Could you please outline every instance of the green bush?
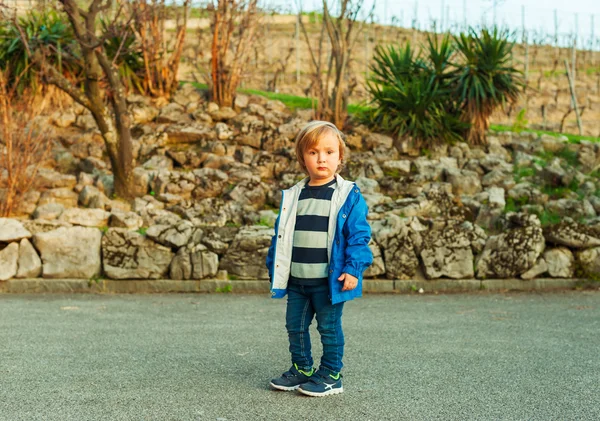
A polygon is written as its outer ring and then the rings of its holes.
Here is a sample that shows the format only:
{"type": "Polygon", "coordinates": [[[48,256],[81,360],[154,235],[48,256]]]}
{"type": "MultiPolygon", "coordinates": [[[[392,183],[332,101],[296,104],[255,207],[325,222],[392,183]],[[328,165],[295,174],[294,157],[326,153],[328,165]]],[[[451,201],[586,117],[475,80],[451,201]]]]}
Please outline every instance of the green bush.
{"type": "MultiPolygon", "coordinates": [[[[65,15],[53,10],[46,9],[39,12],[32,11],[19,18],[18,25],[11,21],[0,22],[0,69],[9,73],[9,85],[17,85],[17,91],[20,95],[26,90],[37,93],[41,85],[39,67],[34,65],[33,58],[40,49],[44,50],[47,64],[54,67],[68,79],[75,83],[82,80],[83,63],[78,44],[75,38],[72,27],[65,15]]],[[[112,26],[103,19],[102,26],[104,45],[108,58],[116,63],[124,86],[129,91],[136,89],[141,92],[141,80],[143,69],[142,53],[134,35],[125,23],[118,23],[112,26]]]]}
{"type": "Polygon", "coordinates": [[[511,64],[513,44],[508,41],[509,34],[505,32],[482,30],[480,34],[472,30],[454,37],[446,35],[441,38],[430,36],[421,53],[415,54],[408,42],[404,49],[397,49],[393,46],[376,48],[371,69],[372,75],[367,82],[373,108],[363,112],[360,119],[371,126],[398,136],[410,137],[419,145],[433,145],[440,142],[452,142],[466,139],[473,144],[485,144],[485,132],[489,127],[489,117],[499,105],[516,100],[523,84],[519,71],[511,64]]]}
{"type": "Polygon", "coordinates": [[[459,120],[451,83],[453,71],[450,67],[449,59],[453,51],[451,41],[447,35],[440,42],[435,38],[429,38],[426,58],[414,53],[409,42],[404,49],[377,47],[375,51],[374,64],[370,67],[374,75],[367,81],[367,87],[372,97],[372,103],[376,106],[362,113],[362,120],[371,125],[399,136],[410,136],[416,144],[431,146],[440,142],[451,142],[460,141],[467,126],[459,120]]]}
{"type": "Polygon", "coordinates": [[[45,10],[40,12],[31,11],[18,19],[18,26],[13,22],[8,20],[0,23],[0,69],[9,73],[9,85],[16,85],[19,95],[26,89],[36,92],[40,86],[40,78],[38,70],[32,63],[33,55],[43,46],[49,53],[45,59],[68,78],[74,79],[81,71],[79,52],[71,26],[66,19],[57,12],[52,10],[45,10]],[[24,37],[26,42],[22,42],[24,37]]]}
{"type": "Polygon", "coordinates": [[[485,134],[489,127],[489,118],[496,109],[507,102],[512,102],[516,101],[524,84],[521,74],[514,66],[512,60],[512,51],[514,44],[508,41],[510,33],[496,29],[491,30],[483,29],[479,35],[472,29],[454,38],[458,55],[458,61],[454,64],[458,70],[453,81],[456,90],[457,100],[461,103],[462,119],[471,123],[467,139],[472,144],[486,144],[485,134]]]}

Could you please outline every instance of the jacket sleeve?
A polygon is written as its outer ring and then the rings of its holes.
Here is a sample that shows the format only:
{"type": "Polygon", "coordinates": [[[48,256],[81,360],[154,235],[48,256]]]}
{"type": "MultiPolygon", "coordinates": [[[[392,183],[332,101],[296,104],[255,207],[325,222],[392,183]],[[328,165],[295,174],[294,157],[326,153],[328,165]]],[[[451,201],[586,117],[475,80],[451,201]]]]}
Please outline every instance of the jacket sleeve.
{"type": "Polygon", "coordinates": [[[373,255],[368,245],[371,238],[371,229],[367,221],[367,216],[368,210],[367,205],[362,195],[358,192],[358,198],[348,215],[347,220],[343,228],[346,240],[345,257],[345,264],[342,272],[347,273],[361,280],[364,271],[373,261],[373,255]]]}
{"type": "Polygon", "coordinates": [[[277,235],[280,217],[280,213],[276,220],[274,228],[275,232],[271,240],[271,243],[269,247],[266,259],[266,265],[268,270],[269,276],[270,281],[272,282],[273,274],[273,265],[275,250],[277,239],[277,235]]]}

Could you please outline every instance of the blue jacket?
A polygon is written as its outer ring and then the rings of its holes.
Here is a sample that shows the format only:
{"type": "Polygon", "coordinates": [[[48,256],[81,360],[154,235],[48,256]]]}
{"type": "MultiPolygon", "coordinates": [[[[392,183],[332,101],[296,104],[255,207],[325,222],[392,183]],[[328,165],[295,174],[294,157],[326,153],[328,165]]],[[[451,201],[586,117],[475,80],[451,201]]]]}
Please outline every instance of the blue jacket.
{"type": "MultiPolygon", "coordinates": [[[[346,181],[336,173],[337,185],[331,200],[331,208],[329,217],[328,238],[329,273],[328,278],[330,290],[330,297],[332,304],[346,301],[362,296],[362,277],[364,270],[373,262],[373,256],[368,246],[371,236],[371,230],[367,220],[367,205],[358,187],[354,182],[346,181]],[[341,291],[343,283],[337,279],[344,273],[348,273],[358,278],[358,284],[355,289],[348,291],[341,291]]],[[[271,293],[273,298],[283,298],[287,292],[287,286],[291,268],[291,259],[298,198],[302,189],[309,179],[305,178],[297,184],[289,189],[282,191],[282,196],[279,214],[275,224],[275,234],[272,238],[267,257],[266,262],[271,282],[271,293]]]]}

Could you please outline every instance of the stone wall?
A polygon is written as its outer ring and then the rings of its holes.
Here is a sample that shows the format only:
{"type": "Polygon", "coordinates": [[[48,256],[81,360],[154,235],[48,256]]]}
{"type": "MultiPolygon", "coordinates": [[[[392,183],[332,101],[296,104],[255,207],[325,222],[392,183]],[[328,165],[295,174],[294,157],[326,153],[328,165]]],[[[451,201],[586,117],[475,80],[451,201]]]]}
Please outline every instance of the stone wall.
{"type": "MultiPolygon", "coordinates": [[[[89,114],[78,106],[44,117],[56,136],[52,165],[39,171],[37,189],[28,193],[18,207],[15,219],[0,219],[0,281],[12,278],[147,279],[202,279],[218,277],[239,280],[268,278],[264,263],[279,205],[280,190],[289,187],[304,177],[294,159],[293,139],[300,127],[312,118],[311,110],[289,111],[282,103],[257,96],[237,95],[234,108],[221,108],[207,101],[203,93],[186,84],[168,103],[131,95],[128,100],[134,122],[134,152],[139,165],[134,172],[138,197],[130,203],[114,198],[112,173],[100,137],[89,114]]],[[[597,277],[600,272],[600,183],[598,176],[600,145],[587,142],[568,144],[566,138],[528,133],[490,133],[488,147],[472,148],[464,143],[425,150],[412,149],[409,142],[371,131],[360,125],[347,132],[347,150],[342,175],[358,183],[370,207],[369,220],[373,230],[371,246],[376,260],[364,276],[374,279],[468,279],[557,277],[597,277]]]]}

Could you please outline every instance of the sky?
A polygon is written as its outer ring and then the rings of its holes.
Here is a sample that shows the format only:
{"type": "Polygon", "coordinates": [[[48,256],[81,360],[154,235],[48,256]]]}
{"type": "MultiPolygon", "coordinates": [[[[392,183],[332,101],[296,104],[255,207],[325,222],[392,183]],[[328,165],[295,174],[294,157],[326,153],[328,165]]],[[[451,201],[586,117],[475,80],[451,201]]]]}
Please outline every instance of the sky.
{"type": "MultiPolygon", "coordinates": [[[[530,39],[543,38],[554,39],[555,24],[557,24],[559,44],[571,43],[572,35],[576,33],[578,46],[588,46],[593,34],[595,50],[600,48],[600,0],[438,0],[376,0],[375,19],[381,23],[410,27],[415,16],[418,29],[431,29],[434,19],[438,28],[443,25],[443,29],[461,27],[466,23],[470,26],[493,25],[495,9],[496,24],[521,33],[524,25],[530,39]]],[[[304,10],[322,9],[321,0],[263,0],[293,13],[297,11],[296,4],[300,1],[304,10]]],[[[366,0],[363,9],[369,9],[375,0],[366,0]]]]}

